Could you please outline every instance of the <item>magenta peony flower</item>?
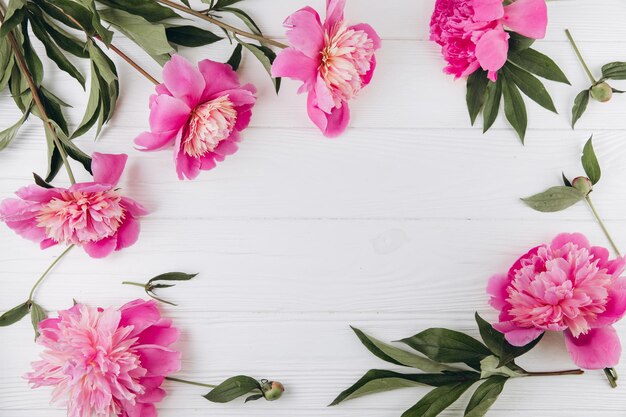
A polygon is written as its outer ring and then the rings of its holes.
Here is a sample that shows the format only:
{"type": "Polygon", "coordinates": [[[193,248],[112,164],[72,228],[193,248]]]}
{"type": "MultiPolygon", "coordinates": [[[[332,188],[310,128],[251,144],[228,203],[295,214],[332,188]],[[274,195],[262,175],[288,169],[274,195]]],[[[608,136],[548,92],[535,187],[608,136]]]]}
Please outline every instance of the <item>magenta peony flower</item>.
{"type": "Polygon", "coordinates": [[[46,349],[41,353],[41,360],[33,363],[33,371],[25,376],[34,387],[53,386],[52,402],[68,408],[68,417],[156,417],[157,413],[154,403],[159,402],[166,394],[160,387],[165,377],[180,370],[181,354],[169,348],[179,337],[179,331],[171,326],[171,321],[161,318],[155,301],[136,300],[118,308],[92,308],[78,303],[68,310],[60,311],[57,318],[49,318],[39,323],[40,335],[36,342],[46,349]]]}
{"type": "Polygon", "coordinates": [[[589,369],[612,367],[618,363],[621,352],[620,340],[612,325],[623,317],[626,311],[626,278],[620,277],[625,268],[626,260],[622,256],[610,261],[607,248],[592,247],[582,234],[560,234],[548,245],[543,245],[533,248],[513,265],[507,274],[496,275],[490,279],[487,290],[491,297],[490,304],[500,312],[500,322],[493,327],[505,334],[506,340],[516,346],[526,345],[538,337],[545,331],[564,331],[567,350],[578,367],[589,369]]]}
{"type": "Polygon", "coordinates": [[[284,23],[288,29],[287,36],[291,46],[280,52],[272,65],[272,75],[276,77],[287,77],[304,82],[298,93],[308,92],[307,110],[310,118],[327,137],[339,136],[347,127],[350,116],[348,101],[357,96],[361,89],[370,83],[376,66],[375,51],[381,47],[381,40],[372,27],[366,24],[348,25],[344,19],[345,0],[327,0],[326,21],[322,24],[318,13],[310,7],[303,8],[288,17],[284,23]]]}
{"type": "Polygon", "coordinates": [[[133,200],[122,196],[116,186],[127,162],[127,155],[116,155],[93,153],[92,161],[93,182],[77,183],[68,188],[45,188],[38,185],[30,185],[22,188],[16,192],[19,199],[7,199],[0,203],[0,220],[4,221],[10,228],[23,237],[40,243],[42,250],[60,243],[68,245],[73,244],[82,247],[92,258],[103,258],[115,251],[131,246],[137,241],[140,229],[138,218],[147,214],[147,210],[142,206],[133,200]]]}
{"type": "Polygon", "coordinates": [[[547,24],[547,8],[545,0],[517,0],[505,7],[502,0],[437,0],[431,23],[431,34],[430,39],[442,46],[442,53],[448,64],[444,71],[455,76],[455,78],[467,77],[481,67],[488,72],[488,77],[493,81],[497,81],[497,71],[503,67],[507,59],[509,34],[503,29],[505,27],[524,36],[535,39],[542,39],[545,35],[547,24]]]}
{"type": "Polygon", "coordinates": [[[239,132],[247,127],[251,118],[251,110],[256,100],[256,88],[250,84],[240,86],[237,74],[229,65],[208,60],[200,61],[197,69],[184,58],[175,54],[170,61],[165,64],[163,71],[164,83],[156,86],[156,93],[150,97],[150,132],[144,132],[135,139],[135,143],[144,151],[160,150],[174,144],[174,158],[177,172],[180,179],[195,179],[201,170],[210,170],[216,166],[216,161],[223,161],[226,156],[235,153],[240,139],[239,132]]]}

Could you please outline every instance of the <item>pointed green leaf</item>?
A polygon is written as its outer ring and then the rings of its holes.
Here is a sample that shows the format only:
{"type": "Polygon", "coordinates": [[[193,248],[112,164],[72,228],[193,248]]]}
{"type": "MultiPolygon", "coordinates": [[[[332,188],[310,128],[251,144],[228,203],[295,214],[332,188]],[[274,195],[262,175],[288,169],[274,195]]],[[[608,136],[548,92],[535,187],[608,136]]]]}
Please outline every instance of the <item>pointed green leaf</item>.
{"type": "Polygon", "coordinates": [[[153,278],[148,281],[149,284],[154,282],[161,281],[187,281],[192,279],[198,275],[197,273],[193,274],[189,274],[181,272],[168,272],[170,273],[165,273],[157,276],[153,278]]]}
{"type": "Polygon", "coordinates": [[[30,308],[31,320],[35,333],[35,340],[39,335],[39,330],[38,326],[41,321],[46,319],[47,316],[46,313],[41,306],[34,302],[32,302],[30,308]]]}
{"type": "Polygon", "coordinates": [[[254,34],[259,35],[263,35],[259,27],[254,21],[247,13],[240,9],[231,7],[220,7],[218,11],[226,12],[230,13],[239,18],[254,34]]]}
{"type": "Polygon", "coordinates": [[[382,360],[398,365],[415,368],[427,372],[441,372],[447,370],[453,370],[455,369],[441,364],[424,357],[415,354],[385,343],[364,333],[355,327],[351,327],[361,342],[369,351],[382,360]]]}
{"type": "Polygon", "coordinates": [[[489,82],[487,86],[487,94],[483,112],[483,133],[489,130],[497,118],[499,112],[502,95],[502,79],[500,78],[495,82],[489,82]]]}
{"type": "Polygon", "coordinates": [[[389,391],[397,389],[422,385],[427,385],[437,387],[470,380],[475,381],[480,378],[479,374],[475,372],[451,372],[431,374],[404,374],[386,370],[370,370],[352,386],[340,394],[329,406],[333,406],[342,402],[377,393],[389,391]]]}
{"type": "Polygon", "coordinates": [[[37,174],[35,173],[33,173],[34,180],[35,184],[43,188],[50,189],[55,187],[48,183],[45,180],[37,174]]]}
{"type": "Polygon", "coordinates": [[[0,327],[5,327],[13,324],[19,321],[28,314],[29,310],[28,302],[25,302],[9,310],[3,314],[0,318],[0,327]]]}
{"type": "Polygon", "coordinates": [[[511,52],[507,56],[508,61],[529,72],[546,79],[570,85],[570,83],[566,76],[554,61],[547,56],[533,49],[530,48],[511,52]]]}
{"type": "Polygon", "coordinates": [[[480,369],[480,361],[493,353],[479,341],[463,333],[447,329],[439,328],[431,328],[413,336],[400,341],[422,353],[432,360],[437,362],[448,363],[464,363],[475,369],[480,369]]]}
{"type": "Polygon", "coordinates": [[[142,17],[151,22],[158,22],[167,19],[181,17],[171,9],[160,4],[156,1],[152,0],[98,0],[98,3],[108,6],[112,8],[130,13],[142,17]]]}
{"type": "MultiPolygon", "coordinates": [[[[270,48],[263,46],[256,45],[244,42],[237,38],[237,41],[241,44],[253,54],[261,63],[271,77],[271,70],[272,64],[276,57],[276,55],[270,48]]],[[[275,88],[276,92],[280,91],[281,78],[272,78],[275,88]]]]}
{"type": "Polygon", "coordinates": [[[587,176],[594,185],[598,183],[601,177],[601,169],[592,144],[593,135],[586,143],[583,150],[583,154],[581,160],[584,169],[587,176]]]}
{"type": "Polygon", "coordinates": [[[21,127],[28,117],[30,111],[28,111],[22,115],[22,116],[15,124],[8,128],[0,132],[0,150],[2,150],[8,146],[15,138],[21,127]]]}
{"type": "Polygon", "coordinates": [[[247,394],[253,391],[262,389],[258,381],[248,376],[240,375],[227,379],[203,397],[214,403],[227,403],[239,397],[247,394]]]}
{"type": "Polygon", "coordinates": [[[534,43],[536,39],[529,38],[512,31],[508,31],[509,37],[510,35],[509,42],[509,53],[511,52],[524,50],[530,48],[534,43]]]}
{"type": "Polygon", "coordinates": [[[584,195],[575,188],[566,186],[554,186],[543,192],[527,198],[523,198],[522,201],[535,210],[542,212],[557,212],[565,209],[584,199],[584,195]]]}
{"type": "Polygon", "coordinates": [[[235,71],[237,71],[241,62],[242,56],[242,46],[241,44],[237,44],[227,63],[235,71]]]}
{"type": "Polygon", "coordinates": [[[36,52],[33,48],[29,38],[28,29],[28,25],[26,21],[21,25],[23,38],[22,43],[24,57],[29,71],[34,80],[36,85],[39,86],[43,80],[44,72],[43,65],[36,52]]]}
{"type": "Polygon", "coordinates": [[[248,403],[249,402],[258,400],[264,398],[263,395],[264,394],[255,394],[250,396],[245,399],[244,403],[248,403]]]}
{"type": "Polygon", "coordinates": [[[512,80],[524,94],[541,106],[550,111],[557,113],[557,112],[552,99],[545,87],[539,80],[530,73],[514,65],[508,64],[504,66],[504,71],[508,79],[512,80]]]}
{"type": "Polygon", "coordinates": [[[503,376],[493,376],[483,382],[474,393],[469,402],[466,408],[464,416],[467,417],[483,417],[496,401],[501,393],[508,378],[503,376]]]}
{"type": "Polygon", "coordinates": [[[487,86],[489,82],[485,71],[477,70],[468,77],[467,82],[467,86],[466,101],[472,125],[474,125],[476,118],[484,106],[486,98],[487,86]]]}
{"type": "Polygon", "coordinates": [[[499,76],[502,77],[503,85],[504,110],[507,119],[518,135],[523,144],[524,142],[527,126],[527,115],[525,103],[518,88],[513,81],[503,73],[499,76]]]}
{"type": "Polygon", "coordinates": [[[167,38],[170,42],[183,46],[192,47],[198,47],[214,43],[221,40],[223,38],[209,31],[193,26],[173,26],[165,28],[166,32],[167,38]]]}
{"type": "Polygon", "coordinates": [[[613,62],[608,64],[607,64],[602,67],[602,73],[603,79],[626,80],[626,62],[613,62]]]}
{"type": "Polygon", "coordinates": [[[90,93],[83,118],[79,125],[73,133],[71,137],[72,139],[80,136],[86,133],[96,122],[100,113],[101,104],[101,100],[98,76],[93,61],[91,64],[91,70],[90,93]]]}
{"type": "Polygon", "coordinates": [[[577,122],[586,110],[590,100],[590,90],[584,90],[579,93],[575,99],[574,104],[572,110],[572,128],[574,128],[577,122]]]}
{"type": "Polygon", "coordinates": [[[434,417],[438,415],[451,405],[466,391],[477,381],[468,381],[439,387],[433,390],[423,397],[418,403],[402,414],[402,417],[434,417]]]}
{"type": "Polygon", "coordinates": [[[26,0],[10,0],[5,13],[4,22],[0,27],[0,37],[5,37],[9,32],[15,28],[24,20],[25,16],[24,7],[26,4],[26,0]]]}

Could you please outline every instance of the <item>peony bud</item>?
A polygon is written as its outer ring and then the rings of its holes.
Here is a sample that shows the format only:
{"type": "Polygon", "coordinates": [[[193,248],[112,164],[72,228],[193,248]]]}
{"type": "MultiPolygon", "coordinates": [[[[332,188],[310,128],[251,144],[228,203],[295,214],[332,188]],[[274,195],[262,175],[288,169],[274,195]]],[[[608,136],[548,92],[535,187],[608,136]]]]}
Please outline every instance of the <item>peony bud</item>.
{"type": "Polygon", "coordinates": [[[592,191],[593,191],[593,185],[589,178],[583,177],[576,177],[572,182],[572,186],[582,193],[585,197],[586,196],[592,191]]]}
{"type": "Polygon", "coordinates": [[[284,386],[280,382],[274,381],[262,381],[262,391],[264,398],[268,401],[273,401],[277,400],[281,397],[285,390],[284,386]]]}
{"type": "Polygon", "coordinates": [[[612,87],[608,84],[606,82],[602,82],[593,86],[591,89],[591,96],[596,100],[600,102],[607,102],[611,100],[613,93],[612,87]]]}

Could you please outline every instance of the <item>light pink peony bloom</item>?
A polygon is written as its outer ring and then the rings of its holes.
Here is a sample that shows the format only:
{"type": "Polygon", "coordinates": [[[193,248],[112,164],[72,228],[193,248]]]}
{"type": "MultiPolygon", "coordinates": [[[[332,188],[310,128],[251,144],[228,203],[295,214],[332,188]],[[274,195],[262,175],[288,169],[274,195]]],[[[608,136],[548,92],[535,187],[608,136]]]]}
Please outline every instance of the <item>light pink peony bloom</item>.
{"type": "Polygon", "coordinates": [[[16,192],[19,199],[7,199],[0,203],[0,220],[5,222],[10,228],[23,237],[39,243],[42,249],[61,243],[67,245],[73,244],[82,247],[92,258],[103,258],[114,252],[130,246],[137,241],[140,229],[138,218],[148,213],[145,208],[133,200],[122,196],[116,186],[127,162],[127,155],[117,155],[94,153],[92,157],[93,182],[77,183],[68,188],[45,188],[34,184],[22,188],[16,192]]]}
{"type": "Polygon", "coordinates": [[[285,20],[284,25],[288,28],[287,35],[291,47],[285,49],[279,53],[272,66],[272,76],[277,77],[287,77],[304,82],[298,93],[308,92],[307,108],[309,117],[327,137],[335,137],[344,132],[348,124],[350,116],[348,101],[357,96],[361,89],[370,83],[376,66],[375,51],[381,48],[381,40],[372,27],[366,24],[349,25],[344,19],[345,0],[327,0],[326,20],[322,25],[319,14],[310,7],[300,9],[285,20]]]}
{"type": "Polygon", "coordinates": [[[170,61],[166,63],[163,69],[164,83],[156,86],[156,93],[150,97],[150,132],[144,132],[135,139],[135,143],[141,150],[148,151],[161,150],[174,144],[174,159],[178,176],[181,180],[185,178],[194,179],[198,176],[201,170],[210,170],[216,166],[216,161],[222,162],[226,156],[236,153],[241,131],[248,126],[256,99],[256,88],[250,84],[240,86],[237,74],[229,65],[208,60],[199,61],[197,68],[181,56],[175,54],[170,61]]]}
{"type": "Polygon", "coordinates": [[[545,36],[547,24],[547,8],[545,0],[517,0],[505,7],[502,0],[437,0],[431,23],[430,39],[442,46],[442,53],[448,64],[444,71],[458,78],[468,76],[480,68],[488,71],[488,78],[497,81],[497,73],[507,61],[509,36],[504,27],[529,38],[540,39],[545,36]]]}
{"type": "Polygon", "coordinates": [[[171,321],[161,318],[155,301],[136,300],[118,308],[94,308],[79,304],[58,313],[58,318],[50,318],[40,322],[37,343],[44,347],[40,360],[32,364],[34,370],[25,376],[34,388],[53,385],[52,403],[67,406],[69,417],[157,417],[157,412],[154,403],[158,402],[167,394],[160,387],[165,377],[180,370],[181,354],[169,348],[179,337],[179,331],[171,325],[171,321]]]}
{"type": "Polygon", "coordinates": [[[591,247],[587,239],[581,234],[560,234],[548,245],[543,245],[533,248],[513,265],[507,274],[496,275],[490,279],[487,290],[491,297],[490,304],[500,312],[500,322],[493,325],[497,330],[504,333],[507,341],[516,346],[526,345],[546,331],[563,331],[568,352],[578,367],[589,369],[599,369],[616,365],[621,355],[620,341],[612,325],[623,317],[626,311],[626,278],[621,277],[626,265],[626,260],[622,256],[610,261],[608,249],[598,247],[591,247]]]}

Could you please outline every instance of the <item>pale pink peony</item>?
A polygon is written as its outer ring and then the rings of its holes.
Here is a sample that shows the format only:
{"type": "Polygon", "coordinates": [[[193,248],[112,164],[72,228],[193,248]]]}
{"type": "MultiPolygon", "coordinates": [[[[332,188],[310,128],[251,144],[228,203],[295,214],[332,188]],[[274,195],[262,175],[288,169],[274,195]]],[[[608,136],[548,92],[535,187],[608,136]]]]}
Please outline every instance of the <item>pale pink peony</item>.
{"type": "Polygon", "coordinates": [[[287,36],[291,46],[280,52],[272,66],[272,75],[276,77],[287,77],[304,82],[298,93],[308,92],[307,108],[309,117],[327,137],[335,137],[344,132],[347,127],[350,117],[348,101],[356,97],[363,88],[370,83],[376,66],[375,51],[381,48],[381,40],[372,27],[366,24],[349,25],[344,19],[345,0],[327,0],[326,20],[322,25],[319,14],[310,7],[300,9],[285,20],[284,24],[288,29],[287,36]]]}
{"type": "Polygon", "coordinates": [[[197,68],[181,56],[175,54],[163,69],[164,83],[156,86],[156,93],[150,97],[150,132],[144,132],[134,140],[140,150],[149,151],[161,150],[174,144],[174,159],[179,179],[195,179],[202,170],[209,170],[213,168],[227,156],[236,152],[241,132],[248,126],[256,99],[256,88],[250,84],[240,86],[237,74],[229,65],[208,60],[199,61],[197,68]]]}
{"type": "Polygon", "coordinates": [[[497,73],[507,61],[509,35],[505,28],[530,38],[540,39],[545,36],[547,25],[547,8],[545,0],[517,0],[505,7],[502,0],[437,0],[431,23],[430,39],[441,45],[444,58],[448,63],[444,71],[458,78],[468,76],[480,68],[488,72],[488,78],[493,81],[497,81],[497,73]]]}
{"type": "Polygon", "coordinates": [[[52,404],[67,406],[68,417],[157,417],[157,412],[154,403],[158,402],[167,394],[160,387],[165,377],[180,370],[181,354],[169,347],[179,338],[179,331],[171,325],[171,321],[161,318],[155,301],[136,300],[118,308],[94,308],[79,304],[58,313],[58,318],[49,318],[39,323],[40,335],[36,342],[44,348],[40,360],[32,364],[34,370],[25,376],[34,388],[45,386],[53,386],[52,404]]]}
{"type": "Polygon", "coordinates": [[[612,325],[623,317],[626,311],[626,278],[620,277],[626,266],[626,260],[622,256],[610,261],[608,250],[600,247],[591,247],[587,239],[582,234],[560,234],[550,244],[535,247],[517,261],[506,274],[496,275],[490,279],[487,291],[491,296],[490,304],[500,312],[500,322],[493,327],[505,334],[506,340],[517,347],[530,343],[546,331],[564,331],[567,349],[576,365],[588,369],[599,369],[616,365],[621,355],[620,341],[612,325]]]}
{"type": "Polygon", "coordinates": [[[77,183],[68,188],[45,188],[38,185],[30,185],[22,188],[16,192],[19,199],[7,199],[0,203],[0,220],[4,221],[10,228],[23,237],[39,243],[42,249],[61,243],[67,245],[73,244],[82,247],[91,257],[98,258],[106,257],[111,253],[133,245],[137,241],[140,228],[138,218],[147,214],[147,210],[137,202],[122,195],[116,186],[127,162],[127,155],[115,155],[94,153],[92,157],[93,182],[77,183]]]}

